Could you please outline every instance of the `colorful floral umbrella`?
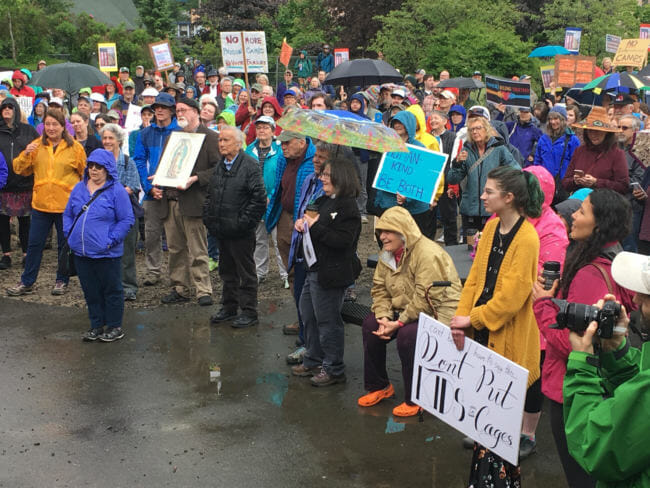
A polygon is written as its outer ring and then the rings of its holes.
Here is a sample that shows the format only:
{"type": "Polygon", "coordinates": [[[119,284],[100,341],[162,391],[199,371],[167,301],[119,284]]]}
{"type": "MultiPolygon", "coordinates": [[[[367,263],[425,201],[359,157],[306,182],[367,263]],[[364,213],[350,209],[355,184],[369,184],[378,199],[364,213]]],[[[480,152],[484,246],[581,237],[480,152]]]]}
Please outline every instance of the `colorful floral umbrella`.
{"type": "Polygon", "coordinates": [[[358,116],[350,112],[334,110],[328,111],[320,111],[304,109],[294,109],[286,112],[276,123],[285,130],[294,131],[301,134],[327,142],[344,146],[353,147],[379,152],[407,152],[408,150],[404,142],[394,130],[383,125],[358,116]]]}

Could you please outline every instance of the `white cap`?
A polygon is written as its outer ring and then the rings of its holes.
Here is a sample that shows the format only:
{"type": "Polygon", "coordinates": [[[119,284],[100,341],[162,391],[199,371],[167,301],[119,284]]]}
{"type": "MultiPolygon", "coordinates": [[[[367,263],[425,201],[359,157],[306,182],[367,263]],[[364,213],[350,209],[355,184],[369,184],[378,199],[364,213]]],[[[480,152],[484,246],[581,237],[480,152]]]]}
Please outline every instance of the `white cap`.
{"type": "Polygon", "coordinates": [[[630,290],[644,294],[650,294],[650,257],[635,253],[623,251],[616,256],[612,263],[611,271],[614,279],[619,285],[630,290]]]}
{"type": "Polygon", "coordinates": [[[150,96],[154,97],[158,96],[159,92],[155,88],[151,87],[146,87],[141,94],[141,96],[150,96]]]}
{"type": "Polygon", "coordinates": [[[276,124],[273,118],[269,116],[264,115],[259,117],[255,120],[255,124],[257,125],[259,123],[264,123],[268,124],[273,128],[275,128],[276,124]]]}
{"type": "Polygon", "coordinates": [[[399,96],[403,98],[406,98],[406,94],[405,90],[400,88],[397,88],[392,91],[391,95],[395,95],[399,96]]]}
{"type": "Polygon", "coordinates": [[[106,99],[105,98],[102,94],[93,92],[95,93],[91,93],[90,98],[93,101],[97,102],[106,103],[106,99]]]}
{"type": "Polygon", "coordinates": [[[63,108],[64,104],[63,100],[59,97],[52,97],[49,102],[49,105],[56,104],[63,108]]]}
{"type": "Polygon", "coordinates": [[[490,114],[489,110],[485,107],[480,105],[476,105],[471,107],[469,108],[471,109],[467,110],[467,114],[468,118],[472,112],[476,115],[479,111],[481,113],[479,114],[488,120],[491,120],[490,114]]]}
{"type": "Polygon", "coordinates": [[[444,90],[441,92],[441,96],[447,99],[456,99],[456,97],[454,93],[448,90],[444,90]]]}

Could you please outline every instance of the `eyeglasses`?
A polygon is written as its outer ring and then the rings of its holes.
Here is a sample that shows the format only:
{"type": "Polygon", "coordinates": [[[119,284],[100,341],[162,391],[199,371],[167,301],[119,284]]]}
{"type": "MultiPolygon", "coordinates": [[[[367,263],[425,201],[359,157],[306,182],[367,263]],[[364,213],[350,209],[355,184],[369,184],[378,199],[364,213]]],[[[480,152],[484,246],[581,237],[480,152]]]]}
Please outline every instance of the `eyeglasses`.
{"type": "Polygon", "coordinates": [[[179,114],[180,114],[190,111],[190,109],[188,109],[176,108],[176,113],[179,114]]]}
{"type": "Polygon", "coordinates": [[[469,131],[472,132],[476,132],[484,130],[484,127],[472,127],[474,128],[469,128],[469,131]]]}
{"type": "Polygon", "coordinates": [[[620,126],[621,129],[624,130],[632,129],[632,127],[626,126],[620,126]]]}
{"type": "Polygon", "coordinates": [[[105,123],[99,123],[95,122],[95,127],[99,129],[100,129],[106,125],[105,123]]]}

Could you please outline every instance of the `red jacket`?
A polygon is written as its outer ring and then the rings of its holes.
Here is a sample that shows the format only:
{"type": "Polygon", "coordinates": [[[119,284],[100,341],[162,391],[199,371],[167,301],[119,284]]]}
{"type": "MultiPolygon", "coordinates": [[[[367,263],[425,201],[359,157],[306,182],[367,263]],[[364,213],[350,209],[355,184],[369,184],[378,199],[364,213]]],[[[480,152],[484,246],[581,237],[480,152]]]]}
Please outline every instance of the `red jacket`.
{"type": "MultiPolygon", "coordinates": [[[[275,110],[273,117],[276,122],[282,115],[283,110],[280,106],[276,98],[272,96],[264,97],[256,114],[256,119],[262,115],[262,108],[264,104],[268,102],[272,104],[275,110]]],[[[250,126],[247,132],[246,140],[246,144],[249,145],[256,139],[256,127],[254,123],[250,125],[250,126]]],[[[276,124],[274,135],[278,136],[282,132],[282,128],[276,124]]]]}
{"type": "Polygon", "coordinates": [[[590,175],[598,179],[594,188],[608,188],[618,192],[624,195],[628,193],[629,189],[629,175],[628,168],[624,152],[616,146],[604,153],[588,149],[585,145],[581,145],[574,152],[564,177],[562,180],[562,185],[567,191],[572,192],[577,190],[581,187],[575,184],[573,180],[574,170],[583,170],[586,175],[590,175]]]}
{"type": "Polygon", "coordinates": [[[19,70],[16,70],[12,76],[12,81],[17,79],[22,80],[23,84],[22,88],[18,89],[14,87],[10,89],[10,93],[15,97],[29,97],[33,99],[35,98],[35,94],[34,90],[30,87],[26,85],[27,81],[28,81],[26,75],[19,70]]]}
{"type": "MultiPolygon", "coordinates": [[[[535,301],[533,308],[540,331],[546,340],[546,353],[542,370],[542,392],[549,398],[559,403],[563,403],[562,389],[569,354],[572,350],[569,340],[569,329],[551,329],[549,325],[556,324],[557,307],[550,299],[542,298],[535,301]]],[[[607,285],[600,271],[590,264],[581,268],[576,274],[571,283],[567,299],[570,302],[592,305],[609,293],[607,285]]],[[[628,290],[618,286],[611,275],[611,261],[603,257],[597,257],[593,262],[602,266],[608,274],[616,297],[626,308],[628,312],[636,308],[633,304],[632,299],[633,293],[628,290]]],[[[560,293],[557,298],[565,298],[560,293]]]]}

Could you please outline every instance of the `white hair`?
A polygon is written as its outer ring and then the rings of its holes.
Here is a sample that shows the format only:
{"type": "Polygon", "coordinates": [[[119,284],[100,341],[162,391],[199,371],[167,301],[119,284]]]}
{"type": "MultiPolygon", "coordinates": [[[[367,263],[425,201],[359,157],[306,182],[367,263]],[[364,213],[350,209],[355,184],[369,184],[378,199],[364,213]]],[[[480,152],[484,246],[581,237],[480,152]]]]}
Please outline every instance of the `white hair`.
{"type": "Polygon", "coordinates": [[[103,133],[108,130],[114,134],[118,142],[121,146],[124,141],[125,136],[125,132],[119,125],[112,123],[107,123],[99,130],[100,136],[103,136],[103,133]]]}
{"type": "Polygon", "coordinates": [[[221,132],[229,131],[232,132],[240,145],[241,146],[243,146],[245,140],[245,136],[243,132],[239,129],[237,127],[233,126],[225,125],[227,126],[222,127],[220,131],[221,132]]]}

